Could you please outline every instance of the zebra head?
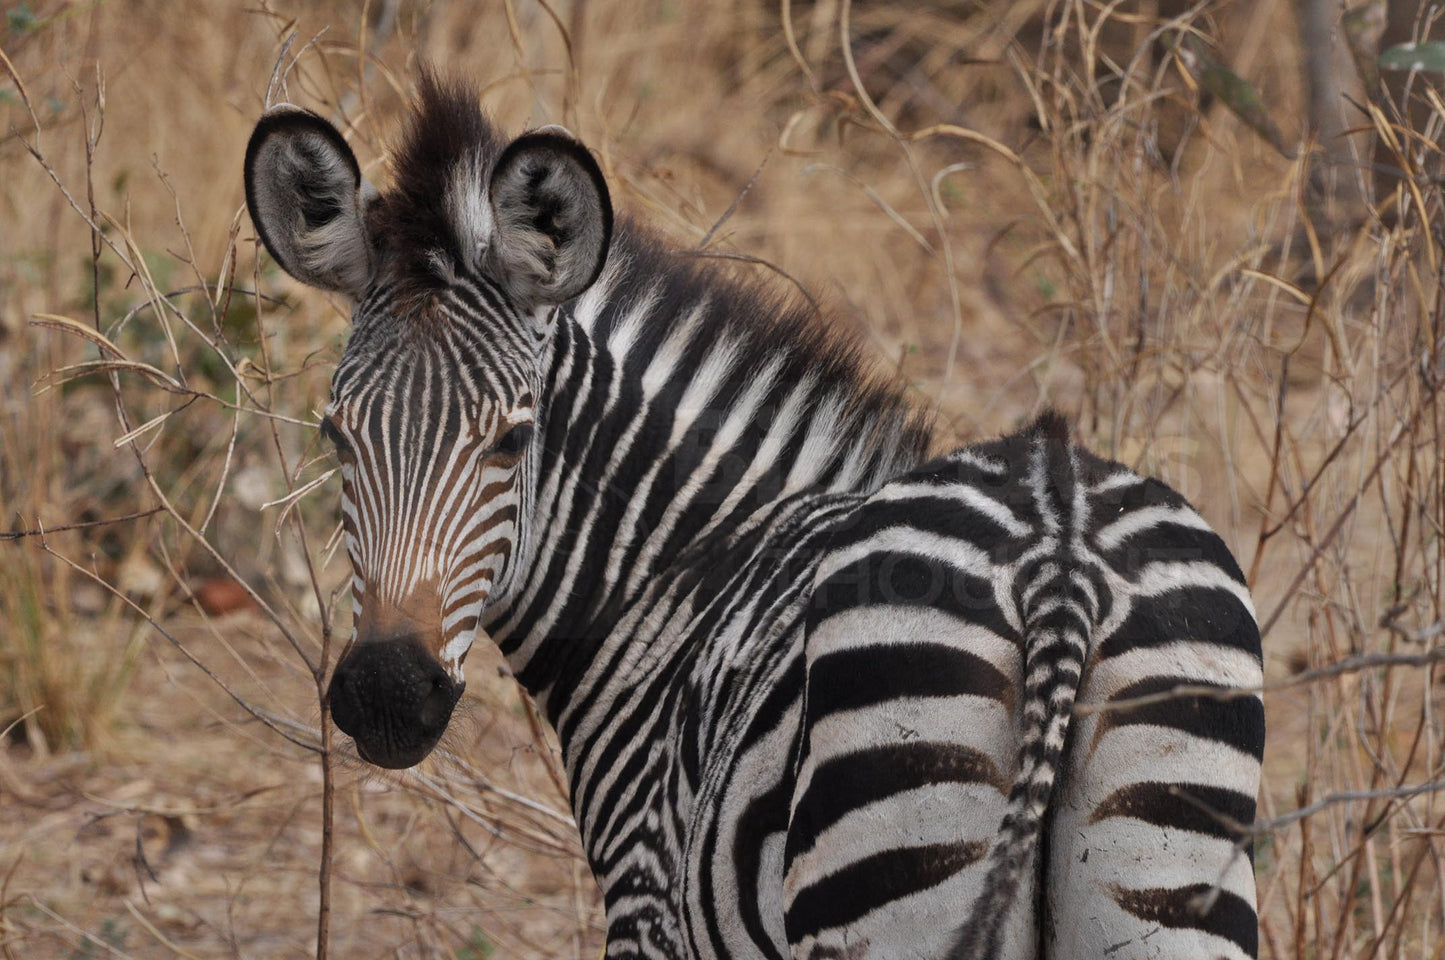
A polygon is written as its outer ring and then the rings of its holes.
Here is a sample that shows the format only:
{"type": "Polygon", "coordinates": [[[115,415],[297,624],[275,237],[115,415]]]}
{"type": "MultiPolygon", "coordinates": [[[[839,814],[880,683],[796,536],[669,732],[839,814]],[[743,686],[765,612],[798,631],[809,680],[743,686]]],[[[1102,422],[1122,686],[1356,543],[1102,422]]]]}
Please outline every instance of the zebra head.
{"type": "Polygon", "coordinates": [[[244,159],[248,207],[262,241],[281,266],[298,280],[354,299],[353,329],[334,377],[321,429],[335,446],[342,469],[343,520],[353,576],[356,631],[330,682],[331,715],[366,760],[391,769],[415,765],[436,745],[463,690],[462,661],[477,635],[484,606],[518,564],[538,458],[532,437],[557,307],[588,289],[604,265],[613,216],[603,176],[586,149],[557,128],[545,128],[506,143],[498,139],[465,90],[425,76],[408,134],[394,160],[396,185],[382,193],[369,185],[342,134],[319,116],[289,105],[273,107],[258,122],[244,159]]]}

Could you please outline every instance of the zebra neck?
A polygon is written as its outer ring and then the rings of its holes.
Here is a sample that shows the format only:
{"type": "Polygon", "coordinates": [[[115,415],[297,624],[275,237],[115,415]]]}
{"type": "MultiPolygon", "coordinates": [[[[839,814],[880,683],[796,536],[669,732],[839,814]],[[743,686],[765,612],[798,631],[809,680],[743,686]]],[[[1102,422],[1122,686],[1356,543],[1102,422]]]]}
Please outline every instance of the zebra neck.
{"type": "Polygon", "coordinates": [[[811,314],[710,273],[697,262],[624,230],[603,275],[591,290],[559,315],[540,415],[539,446],[525,514],[533,518],[502,599],[487,626],[521,681],[540,699],[555,722],[603,644],[620,630],[637,630],[641,607],[671,586],[709,569],[725,568],[766,536],[779,516],[797,514],[800,502],[869,492],[897,472],[921,460],[929,425],[894,387],[879,384],[863,371],[852,347],[822,328],[811,314]]]}

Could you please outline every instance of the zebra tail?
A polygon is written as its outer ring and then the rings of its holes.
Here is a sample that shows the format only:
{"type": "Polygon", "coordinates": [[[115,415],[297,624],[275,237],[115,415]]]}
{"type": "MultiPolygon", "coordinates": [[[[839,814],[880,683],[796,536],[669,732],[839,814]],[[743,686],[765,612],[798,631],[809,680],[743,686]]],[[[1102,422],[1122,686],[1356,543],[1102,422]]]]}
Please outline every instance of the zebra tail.
{"type": "Polygon", "coordinates": [[[1048,413],[1025,432],[1032,435],[1029,484],[1046,533],[1034,560],[1021,572],[1015,594],[1022,616],[1025,647],[1024,694],[1017,773],[990,857],[985,883],[948,955],[949,960],[982,960],[999,957],[1007,924],[1017,901],[1024,874],[1032,866],[1059,771],[1097,611],[1097,600],[1081,559],[1081,532],[1087,525],[1085,500],[1079,493],[1077,464],[1062,417],[1048,413]]]}

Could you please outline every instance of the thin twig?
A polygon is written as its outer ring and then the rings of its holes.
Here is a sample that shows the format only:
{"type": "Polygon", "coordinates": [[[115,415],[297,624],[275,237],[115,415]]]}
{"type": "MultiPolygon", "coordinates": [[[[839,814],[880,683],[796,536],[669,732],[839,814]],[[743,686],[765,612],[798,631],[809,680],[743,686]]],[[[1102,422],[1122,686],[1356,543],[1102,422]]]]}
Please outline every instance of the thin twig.
{"type": "Polygon", "coordinates": [[[128,522],[163,513],[166,508],[158,506],[150,509],[112,518],[14,531],[0,532],[0,541],[17,540],[22,538],[97,527],[128,522]]]}
{"type": "Polygon", "coordinates": [[[291,743],[310,752],[319,752],[317,746],[299,740],[286,731],[265,712],[255,707],[230,688],[225,681],[156,620],[151,614],[103,577],[53,549],[44,536],[49,531],[43,531],[39,545],[45,552],[98,585],[131,609],[199,669],[246,712],[291,743]]]}
{"type": "Polygon", "coordinates": [[[822,317],[823,313],[818,301],[801,281],[779,266],[763,258],[746,254],[715,250],[700,250],[690,251],[691,256],[735,261],[762,266],[776,273],[793,284],[808,302],[817,316],[822,317]]]}
{"type": "Polygon", "coordinates": [[[723,213],[706,233],[695,249],[700,250],[706,249],[714,236],[732,215],[752,188],[763,171],[775,148],[776,144],[770,146],[754,172],[723,213]]]}
{"type": "MultiPolygon", "coordinates": [[[[1288,689],[1367,670],[1395,666],[1426,667],[1445,661],[1445,645],[1417,654],[1391,653],[1374,653],[1355,656],[1327,666],[1302,672],[1286,680],[1257,685],[1224,687],[1200,684],[1182,684],[1151,694],[1096,703],[1080,703],[1075,706],[1074,715],[1081,716],[1117,712],[1184,698],[1201,698],[1225,702],[1288,689]]],[[[1418,641],[1423,642],[1445,633],[1445,625],[1437,623],[1417,634],[1418,641]]]]}

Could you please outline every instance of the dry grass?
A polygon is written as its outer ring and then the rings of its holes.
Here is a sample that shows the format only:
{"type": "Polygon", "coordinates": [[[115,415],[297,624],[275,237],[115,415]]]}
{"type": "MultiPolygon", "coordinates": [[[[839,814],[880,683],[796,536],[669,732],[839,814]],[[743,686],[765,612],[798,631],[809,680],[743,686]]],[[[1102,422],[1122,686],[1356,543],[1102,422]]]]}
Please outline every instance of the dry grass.
{"type": "MultiPolygon", "coordinates": [[[[791,37],[773,3],[433,3],[89,4],[35,1],[7,7],[0,37],[0,433],[0,497],[11,529],[50,532],[0,542],[0,956],[314,956],[320,928],[334,957],[594,957],[601,943],[601,910],[566,816],[551,749],[491,651],[474,651],[465,717],[442,755],[403,777],[374,773],[329,741],[316,696],[348,616],[334,601],[347,573],[337,551],[335,478],[288,500],[331,468],[310,427],[346,331],[346,305],[299,288],[259,258],[240,190],[240,156],[286,35],[299,37],[283,62],[288,97],[340,120],[373,178],[384,179],[386,148],[419,57],[487,82],[487,104],[508,129],[561,119],[599,151],[620,207],[659,224],[683,244],[764,257],[802,282],[941,413],[939,445],[1002,431],[1047,403],[1069,411],[1092,446],[1176,485],[1222,530],[1250,577],[1265,630],[1270,735],[1257,846],[1266,957],[1413,958],[1445,955],[1441,720],[1434,678],[1445,594],[1440,185],[1408,179],[1356,219],[1326,217],[1300,161],[1288,160],[1218,104],[1203,106],[1155,33],[1171,3],[1125,2],[1108,18],[1084,1],[791,4],[791,37]]],[[[1301,115],[1291,4],[1209,4],[1189,18],[1257,86],[1291,144],[1301,115]]],[[[1393,125],[1388,108],[1357,126],[1398,146],[1402,169],[1445,121],[1441,107],[1418,134],[1393,125]]]]}

